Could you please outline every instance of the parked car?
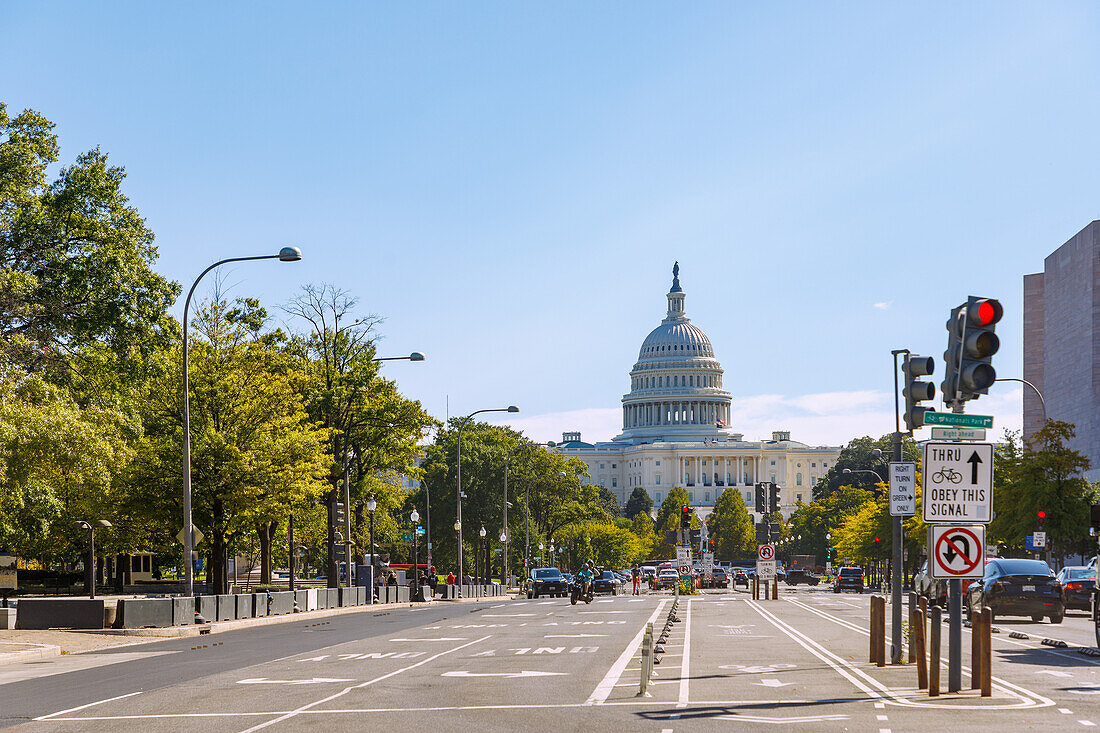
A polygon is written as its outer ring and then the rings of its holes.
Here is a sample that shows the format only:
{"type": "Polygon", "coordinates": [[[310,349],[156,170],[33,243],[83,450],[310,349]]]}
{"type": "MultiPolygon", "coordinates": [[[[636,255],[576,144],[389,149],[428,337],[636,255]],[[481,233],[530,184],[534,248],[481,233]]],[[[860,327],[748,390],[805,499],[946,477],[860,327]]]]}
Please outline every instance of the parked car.
{"type": "Polygon", "coordinates": [[[1063,603],[1067,610],[1071,609],[1091,611],[1093,595],[1096,589],[1096,569],[1084,566],[1065,566],[1056,577],[1062,588],[1063,603]]]}
{"type": "Polygon", "coordinates": [[[641,566],[641,577],[643,583],[651,583],[656,576],[658,568],[655,566],[649,565],[641,566]]]}
{"type": "Polygon", "coordinates": [[[622,594],[624,584],[620,577],[612,571],[608,570],[604,570],[600,575],[593,580],[593,591],[596,595],[601,594],[618,595],[622,594]]]}
{"type": "Polygon", "coordinates": [[[785,581],[787,585],[792,586],[804,583],[813,586],[817,586],[820,582],[820,578],[805,570],[791,570],[786,576],[785,581]]]}
{"type": "Polygon", "coordinates": [[[1096,569],[1083,566],[1066,566],[1061,569],[1056,577],[1062,588],[1062,597],[1066,611],[1071,609],[1091,611],[1091,599],[1096,586],[1096,569]]]}
{"type": "Polygon", "coordinates": [[[1065,608],[1061,585],[1046,562],[1038,560],[997,558],[987,562],[983,579],[972,583],[967,592],[965,605],[969,613],[975,613],[983,606],[989,606],[994,616],[1030,616],[1036,623],[1046,617],[1053,623],[1062,623],[1065,608]]]}
{"type": "Polygon", "coordinates": [[[526,590],[528,598],[538,598],[542,595],[556,597],[564,597],[568,592],[568,585],[560,570],[556,568],[535,568],[530,571],[526,590]]]}
{"type": "Polygon", "coordinates": [[[737,569],[733,571],[732,578],[732,584],[735,589],[738,585],[742,585],[748,588],[749,584],[749,578],[745,571],[741,569],[737,569]]]}
{"type": "Polygon", "coordinates": [[[853,590],[862,594],[864,590],[865,581],[862,568],[853,566],[839,568],[833,583],[833,593],[839,593],[844,590],[853,590]]]}

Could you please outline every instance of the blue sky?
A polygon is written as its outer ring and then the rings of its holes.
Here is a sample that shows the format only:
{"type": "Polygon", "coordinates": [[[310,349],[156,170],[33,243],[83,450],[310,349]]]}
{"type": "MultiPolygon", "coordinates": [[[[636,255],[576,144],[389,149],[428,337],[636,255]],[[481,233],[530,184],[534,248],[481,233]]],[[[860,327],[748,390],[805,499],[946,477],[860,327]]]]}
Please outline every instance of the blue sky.
{"type": "MultiPolygon", "coordinates": [[[[0,7],[0,98],[14,112],[30,106],[57,123],[64,161],[97,144],[128,171],[127,191],[157,235],[161,272],[184,283],[217,258],[300,245],[304,262],[248,264],[227,273],[237,295],[257,295],[274,311],[304,283],[328,282],[359,295],[363,311],[383,316],[381,353],[426,352],[428,362],[389,364],[387,372],[438,416],[486,407],[520,404],[518,425],[544,441],[576,427],[589,439],[612,437],[638,346],[663,315],[672,262],[679,259],[689,316],[709,334],[734,397],[734,427],[752,439],[782,428],[808,443],[835,443],[892,430],[892,348],[906,347],[942,359],[947,311],[970,294],[1001,298],[1006,308],[996,365],[1001,376],[1021,375],[1022,275],[1041,270],[1043,257],[1098,215],[1098,7],[1091,3],[617,3],[288,4],[284,3],[6,3],[0,7]]],[[[1020,391],[1000,384],[969,411],[995,414],[997,428],[1019,426],[1020,391]]]]}

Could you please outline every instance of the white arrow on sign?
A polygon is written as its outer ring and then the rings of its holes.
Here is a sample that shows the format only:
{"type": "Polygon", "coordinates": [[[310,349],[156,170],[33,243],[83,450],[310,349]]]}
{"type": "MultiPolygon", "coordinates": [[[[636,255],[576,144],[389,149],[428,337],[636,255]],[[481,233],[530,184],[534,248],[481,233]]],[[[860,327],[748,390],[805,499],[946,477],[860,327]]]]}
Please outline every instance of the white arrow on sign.
{"type": "Polygon", "coordinates": [[[772,678],[762,679],[761,683],[751,683],[758,686],[764,686],[774,688],[783,686],[787,686],[794,683],[784,683],[777,679],[772,678]]]}
{"type": "Polygon", "coordinates": [[[271,684],[294,685],[303,685],[325,683],[334,683],[355,681],[352,679],[315,677],[307,680],[280,680],[264,678],[250,678],[238,681],[238,684],[271,684]]]}
{"type": "Polygon", "coordinates": [[[565,675],[569,673],[524,670],[520,672],[490,673],[476,673],[463,670],[445,672],[440,676],[455,677],[494,677],[515,678],[530,677],[553,676],[565,675]]]}

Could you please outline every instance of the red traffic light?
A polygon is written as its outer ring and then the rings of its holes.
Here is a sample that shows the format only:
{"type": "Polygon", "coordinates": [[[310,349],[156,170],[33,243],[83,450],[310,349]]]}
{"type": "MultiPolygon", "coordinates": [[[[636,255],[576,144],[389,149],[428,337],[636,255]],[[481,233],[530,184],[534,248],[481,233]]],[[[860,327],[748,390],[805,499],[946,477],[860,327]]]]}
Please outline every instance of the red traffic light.
{"type": "Polygon", "coordinates": [[[689,506],[682,506],[681,509],[682,514],[689,514],[691,510],[689,506]]]}
{"type": "Polygon", "coordinates": [[[1039,510],[1041,511],[1038,511],[1037,515],[1040,520],[1045,519],[1046,515],[1045,511],[1039,510]]]}
{"type": "Polygon", "coordinates": [[[996,324],[1001,318],[1003,314],[1003,309],[999,301],[992,299],[978,299],[969,305],[968,312],[968,317],[975,325],[982,326],[986,326],[996,324]]]}
{"type": "Polygon", "coordinates": [[[875,537],[875,543],[879,543],[880,542],[880,538],[879,537],[875,537]]]}

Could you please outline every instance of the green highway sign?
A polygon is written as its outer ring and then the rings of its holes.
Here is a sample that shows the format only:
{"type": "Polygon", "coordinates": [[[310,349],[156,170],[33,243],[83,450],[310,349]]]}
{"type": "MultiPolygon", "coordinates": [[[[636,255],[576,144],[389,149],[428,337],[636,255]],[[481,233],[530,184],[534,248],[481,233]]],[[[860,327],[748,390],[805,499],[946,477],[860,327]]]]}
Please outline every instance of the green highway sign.
{"type": "Polygon", "coordinates": [[[924,421],[926,425],[947,425],[963,427],[982,428],[993,428],[993,420],[992,416],[972,415],[943,412],[934,412],[930,411],[925,414],[924,421]]]}
{"type": "Polygon", "coordinates": [[[404,533],[400,536],[402,542],[413,542],[413,535],[410,533],[404,533]]]}

